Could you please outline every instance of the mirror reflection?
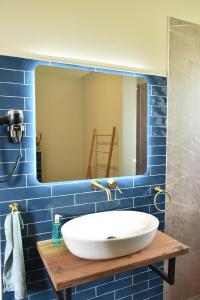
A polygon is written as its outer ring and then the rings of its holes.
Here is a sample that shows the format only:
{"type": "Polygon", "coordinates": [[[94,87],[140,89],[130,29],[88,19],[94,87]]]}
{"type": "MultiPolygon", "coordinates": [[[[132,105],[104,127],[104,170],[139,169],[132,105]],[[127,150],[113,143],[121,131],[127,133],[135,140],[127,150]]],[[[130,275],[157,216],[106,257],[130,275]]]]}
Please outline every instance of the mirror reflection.
{"type": "Polygon", "coordinates": [[[147,83],[144,79],[131,76],[66,68],[47,66],[37,66],[35,75],[36,97],[36,129],[37,137],[36,141],[37,149],[37,176],[39,181],[44,182],[49,182],[84,179],[91,178],[99,178],[121,176],[131,176],[146,172],[147,140],[147,83]]]}

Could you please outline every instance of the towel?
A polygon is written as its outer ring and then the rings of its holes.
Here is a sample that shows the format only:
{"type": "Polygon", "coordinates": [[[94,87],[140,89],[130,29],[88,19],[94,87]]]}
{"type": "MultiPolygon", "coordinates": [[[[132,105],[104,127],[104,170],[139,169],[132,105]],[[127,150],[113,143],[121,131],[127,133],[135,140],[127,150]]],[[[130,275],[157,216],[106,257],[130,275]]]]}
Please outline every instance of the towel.
{"type": "Polygon", "coordinates": [[[5,251],[4,266],[3,277],[4,287],[4,291],[14,291],[15,299],[18,300],[23,299],[26,295],[26,277],[24,261],[23,248],[22,243],[21,230],[24,226],[23,221],[21,217],[19,211],[13,212],[7,215],[5,221],[5,228],[6,244],[5,251]]]}

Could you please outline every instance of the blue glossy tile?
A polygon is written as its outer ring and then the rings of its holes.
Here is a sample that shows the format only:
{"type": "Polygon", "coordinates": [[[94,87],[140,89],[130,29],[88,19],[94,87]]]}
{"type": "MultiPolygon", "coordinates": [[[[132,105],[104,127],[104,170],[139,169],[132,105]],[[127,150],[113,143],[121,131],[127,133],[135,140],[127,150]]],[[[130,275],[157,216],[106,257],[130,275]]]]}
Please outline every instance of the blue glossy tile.
{"type": "MultiPolygon", "coordinates": [[[[9,205],[13,202],[9,202],[5,201],[4,202],[0,202],[0,215],[5,215],[9,213],[10,212],[9,207],[9,205]]],[[[20,211],[26,211],[26,201],[24,200],[20,200],[19,202],[18,200],[19,210],[20,211]]]]}
{"type": "Polygon", "coordinates": [[[85,290],[78,293],[73,294],[73,300],[83,300],[90,299],[94,297],[95,297],[95,288],[90,288],[92,289],[85,290]]]}
{"type": "Polygon", "coordinates": [[[33,90],[32,86],[28,85],[16,84],[4,83],[0,83],[0,95],[3,96],[8,96],[25,97],[31,97],[33,94],[33,90]]]}
{"type": "Polygon", "coordinates": [[[152,116],[152,106],[148,105],[147,108],[147,116],[152,116]]]}
{"type": "MultiPolygon", "coordinates": [[[[19,175],[13,175],[9,180],[5,182],[1,182],[0,185],[0,190],[5,189],[9,188],[7,189],[13,188],[13,186],[24,187],[26,186],[26,175],[22,175],[23,174],[19,175]]],[[[4,176],[2,176],[1,175],[0,180],[3,180],[4,176]]]]}
{"type": "MultiPolygon", "coordinates": [[[[26,237],[27,235],[27,225],[23,225],[25,226],[21,229],[21,235],[22,237],[26,237]]],[[[0,230],[1,241],[5,241],[6,239],[5,234],[5,230],[6,229],[2,228],[0,230]]]]}
{"type": "Polygon", "coordinates": [[[134,275],[133,280],[134,284],[141,283],[139,282],[144,282],[148,280],[153,278],[157,278],[158,276],[157,274],[152,271],[146,271],[148,272],[139,273],[141,274],[134,275]]]}
{"type": "Polygon", "coordinates": [[[116,199],[128,198],[140,196],[146,196],[150,194],[150,187],[148,186],[144,186],[142,187],[138,187],[127,189],[122,189],[122,195],[120,192],[116,191],[116,199]]]}
{"type": "Polygon", "coordinates": [[[148,271],[148,267],[146,265],[145,267],[134,269],[134,275],[135,275],[148,271]]]}
{"type": "Polygon", "coordinates": [[[164,127],[162,126],[166,126],[167,122],[167,121],[166,117],[159,117],[151,116],[153,117],[149,117],[148,120],[148,124],[152,126],[159,126],[157,127],[161,126],[164,127]]]}
{"type": "Polygon", "coordinates": [[[132,276],[134,274],[134,270],[130,270],[130,271],[117,274],[115,274],[115,280],[117,280],[132,276]]]}
{"type": "MultiPolygon", "coordinates": [[[[31,174],[33,172],[34,164],[36,163],[32,162],[19,162],[18,166],[15,173],[16,175],[19,174],[31,174]]],[[[6,176],[4,175],[9,174],[13,167],[15,163],[14,162],[12,163],[5,163],[1,164],[0,172],[0,176],[6,176]]]]}
{"type": "Polygon", "coordinates": [[[151,175],[160,175],[158,174],[162,175],[166,174],[166,166],[164,165],[160,166],[151,166],[151,175]]]}
{"type": "Polygon", "coordinates": [[[149,205],[145,205],[143,206],[139,206],[132,209],[130,209],[130,210],[142,212],[146,213],[150,213],[149,205]]]}
{"type": "Polygon", "coordinates": [[[40,234],[41,233],[52,232],[52,221],[47,221],[45,222],[36,223],[32,224],[28,224],[28,235],[40,234]]]}
{"type": "MultiPolygon", "coordinates": [[[[96,202],[105,201],[107,200],[107,196],[105,191],[98,191],[89,193],[76,194],[75,197],[75,203],[77,204],[92,203],[96,202]]],[[[114,197],[114,191],[111,191],[112,195],[112,200],[114,197]]]]}
{"type": "Polygon", "coordinates": [[[136,294],[134,294],[133,299],[134,300],[148,299],[157,294],[159,294],[163,292],[163,287],[161,286],[157,286],[159,287],[155,287],[144,291],[136,294]]]}
{"type": "Polygon", "coordinates": [[[42,210],[40,211],[35,211],[23,213],[21,215],[25,224],[27,224],[32,223],[32,224],[36,222],[41,222],[51,220],[51,211],[49,210],[42,210]]]}
{"type": "MultiPolygon", "coordinates": [[[[16,149],[16,151],[19,147],[18,145],[11,143],[10,142],[7,137],[1,137],[0,140],[0,150],[3,149],[16,149]]],[[[25,137],[24,137],[22,141],[22,149],[31,148],[33,148],[35,146],[35,142],[33,138],[25,137]]]]}
{"type": "Polygon", "coordinates": [[[26,248],[35,247],[35,246],[37,242],[49,239],[53,238],[52,237],[52,233],[47,233],[43,234],[30,236],[23,238],[23,244],[24,248],[26,248]]]}
{"type": "Polygon", "coordinates": [[[166,144],[166,137],[150,137],[149,140],[149,145],[152,146],[165,146],[166,144]]]}
{"type": "Polygon", "coordinates": [[[76,286],[76,291],[78,292],[88,289],[92,287],[101,285],[109,282],[113,282],[114,280],[114,276],[111,276],[104,278],[94,281],[84,284],[76,286]]]}
{"type": "Polygon", "coordinates": [[[28,255],[29,259],[38,258],[39,258],[39,254],[36,248],[37,247],[33,247],[26,250],[28,250],[28,255]]]}
{"type": "MultiPolygon", "coordinates": [[[[23,98],[11,97],[0,96],[0,109],[6,110],[13,109],[19,109],[23,110],[25,108],[24,105],[24,100],[23,98]]],[[[2,115],[4,113],[5,115],[5,111],[4,111],[0,114],[2,115]]]]}
{"type": "Polygon", "coordinates": [[[155,95],[160,96],[166,96],[167,94],[167,87],[165,86],[161,86],[163,87],[154,85],[152,87],[152,95],[157,96],[155,95]]]}
{"type": "Polygon", "coordinates": [[[148,289],[148,281],[141,283],[121,289],[118,289],[115,294],[116,294],[116,299],[119,299],[135,293],[137,293],[145,290],[148,289]]]}
{"type": "Polygon", "coordinates": [[[35,72],[31,71],[27,71],[29,72],[25,72],[25,84],[33,84],[35,81],[35,72]]]}
{"type": "Polygon", "coordinates": [[[115,295],[114,292],[110,292],[112,293],[108,293],[100,296],[96,296],[95,298],[91,298],[91,300],[114,300],[115,299],[115,295]]]}
{"type": "Polygon", "coordinates": [[[80,182],[77,181],[73,182],[60,184],[56,184],[52,186],[52,192],[53,196],[56,196],[69,194],[80,193],[87,192],[91,192],[91,181],[84,181],[80,182]]]}
{"type": "Polygon", "coordinates": [[[24,123],[34,123],[35,121],[33,111],[24,111],[24,123]]]}
{"type": "Polygon", "coordinates": [[[164,298],[163,293],[162,292],[161,294],[154,296],[148,299],[151,300],[163,300],[163,296],[164,298]]]}
{"type": "Polygon", "coordinates": [[[167,131],[166,127],[152,127],[152,133],[151,131],[152,136],[161,136],[165,137],[167,133],[167,131]]]}
{"type": "Polygon", "coordinates": [[[57,208],[53,209],[53,213],[62,215],[63,218],[73,217],[74,216],[78,216],[86,214],[93,213],[95,212],[95,204],[82,204],[84,205],[71,206],[67,207],[57,208]]]}
{"type": "Polygon", "coordinates": [[[0,137],[7,137],[7,133],[6,126],[1,126],[0,129],[0,137]]]}
{"type": "Polygon", "coordinates": [[[51,287],[49,280],[48,282],[48,279],[45,279],[40,281],[29,283],[27,284],[28,294],[29,295],[35,294],[40,292],[45,291],[52,288],[51,287]]]}
{"type": "Polygon", "coordinates": [[[166,106],[167,104],[167,97],[154,96],[150,96],[149,99],[149,103],[150,105],[159,106],[166,106]]]}
{"type": "Polygon", "coordinates": [[[4,56],[0,56],[0,68],[17,70],[32,71],[35,67],[36,65],[40,64],[44,65],[49,64],[49,62],[36,60],[30,59],[20,58],[16,57],[4,56]]]}
{"type": "Polygon", "coordinates": [[[132,277],[130,277],[123,279],[119,280],[116,282],[112,282],[105,284],[101,286],[99,286],[96,288],[97,292],[97,296],[113,291],[113,290],[122,288],[126,286],[131,286],[132,284],[132,277]]]}
{"type": "MultiPolygon", "coordinates": [[[[160,196],[156,198],[158,199],[157,201],[158,207],[163,210],[164,208],[165,210],[165,200],[164,200],[160,196]]],[[[160,212],[156,209],[155,205],[150,205],[150,213],[153,214],[157,214],[160,212]]],[[[161,221],[163,221],[162,219],[161,221]]]]}
{"type": "Polygon", "coordinates": [[[161,285],[163,284],[163,280],[159,277],[157,278],[156,278],[149,280],[149,287],[151,288],[156,286],[161,285]]]}
{"type": "Polygon", "coordinates": [[[35,102],[33,98],[31,97],[26,97],[25,100],[25,109],[28,110],[33,110],[35,103],[34,105],[35,102]]]}
{"type": "Polygon", "coordinates": [[[154,155],[166,155],[166,146],[152,146],[151,149],[151,153],[152,157],[154,155]]]}
{"type": "Polygon", "coordinates": [[[19,83],[23,84],[24,82],[24,72],[20,71],[8,70],[4,69],[0,69],[0,82],[3,83],[1,82],[14,83],[19,83]]]}
{"type": "Polygon", "coordinates": [[[39,269],[44,268],[44,265],[41,259],[39,258],[35,259],[33,259],[26,261],[26,270],[27,272],[39,269]]]}
{"type": "Polygon", "coordinates": [[[28,211],[41,210],[45,209],[56,208],[65,206],[65,207],[74,205],[74,195],[69,195],[65,196],[51,197],[36,199],[32,199],[27,201],[27,203],[28,211]]]}
{"type": "MultiPolygon", "coordinates": [[[[14,300],[14,292],[5,292],[3,295],[3,300],[14,300]]],[[[28,297],[26,297],[22,300],[28,300],[28,297]]]]}
{"type": "Polygon", "coordinates": [[[152,165],[162,165],[166,163],[166,156],[162,155],[160,156],[150,156],[149,159],[149,163],[152,165]]]}
{"type": "Polygon", "coordinates": [[[164,232],[165,228],[165,222],[160,222],[158,229],[159,230],[163,232],[164,232]]]}
{"type": "Polygon", "coordinates": [[[42,268],[42,269],[31,271],[27,273],[28,282],[31,283],[37,281],[43,280],[48,278],[48,274],[45,268],[42,268]]]}
{"type": "Polygon", "coordinates": [[[134,200],[134,207],[137,207],[147,205],[153,204],[153,200],[154,202],[153,198],[155,197],[151,196],[148,196],[144,197],[135,197],[134,200]]]}
{"type": "Polygon", "coordinates": [[[35,149],[26,149],[25,152],[26,156],[25,154],[26,160],[27,161],[35,161],[36,159],[36,153],[35,149]]]}
{"type": "Polygon", "coordinates": [[[118,185],[121,189],[124,188],[129,188],[133,187],[133,177],[131,176],[127,177],[117,177],[115,178],[114,176],[114,178],[116,181],[118,185]]]}
{"type": "MultiPolygon", "coordinates": [[[[151,211],[151,206],[150,208],[150,213],[151,213],[157,217],[160,222],[164,222],[165,218],[165,213],[163,212],[159,212],[156,208],[155,212],[151,211]]],[[[164,204],[159,204],[159,207],[162,209],[164,209],[164,204]]]]}
{"type": "MultiPolygon", "coordinates": [[[[3,149],[5,150],[0,150],[1,151],[0,162],[1,163],[6,163],[10,162],[10,163],[15,161],[16,158],[19,154],[19,149],[7,150],[9,149],[3,149]]],[[[22,150],[21,153],[22,155],[22,159],[21,157],[20,162],[26,161],[25,160],[25,150],[22,150]]]]}
{"type": "Polygon", "coordinates": [[[99,212],[115,210],[124,209],[133,207],[133,199],[131,198],[129,199],[118,200],[112,201],[108,201],[96,203],[96,211],[99,212]]]}
{"type": "Polygon", "coordinates": [[[29,300],[41,300],[46,299],[50,300],[51,299],[55,299],[55,294],[53,290],[48,290],[43,292],[39,293],[41,292],[35,294],[29,295],[29,300]]]}
{"type": "Polygon", "coordinates": [[[33,124],[26,124],[25,126],[25,130],[26,136],[28,136],[31,137],[29,136],[34,137],[35,135],[35,126],[34,128],[33,124]]]}
{"type": "Polygon", "coordinates": [[[148,126],[147,129],[147,134],[148,136],[152,136],[152,126],[148,126]]]}
{"type": "Polygon", "coordinates": [[[164,184],[165,182],[165,175],[157,175],[152,176],[144,176],[140,178],[136,177],[135,176],[134,182],[135,186],[153,185],[160,184],[164,184]]]}
{"type": "Polygon", "coordinates": [[[35,187],[32,187],[16,188],[5,190],[0,190],[0,195],[1,199],[5,199],[6,201],[19,200],[25,199],[38,198],[50,196],[51,192],[51,188],[48,186],[39,186],[35,187]]]}
{"type": "Polygon", "coordinates": [[[166,107],[152,106],[152,116],[157,117],[163,117],[167,115],[167,109],[166,107]]]}

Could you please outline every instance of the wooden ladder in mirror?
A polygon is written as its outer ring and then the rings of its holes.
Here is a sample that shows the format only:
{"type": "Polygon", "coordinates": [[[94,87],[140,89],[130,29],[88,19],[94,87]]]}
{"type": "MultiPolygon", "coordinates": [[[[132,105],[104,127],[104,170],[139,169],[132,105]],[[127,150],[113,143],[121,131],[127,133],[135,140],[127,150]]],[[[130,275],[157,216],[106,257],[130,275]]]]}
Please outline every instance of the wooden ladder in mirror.
{"type": "Polygon", "coordinates": [[[93,130],[93,131],[90,149],[89,158],[88,162],[87,173],[86,178],[88,179],[93,178],[93,174],[92,170],[95,169],[105,170],[106,172],[105,176],[106,178],[109,177],[111,165],[112,156],[114,143],[116,130],[116,127],[113,127],[112,132],[112,134],[97,134],[97,131],[95,127],[93,130]],[[96,165],[93,164],[93,154],[96,153],[96,154],[100,153],[108,155],[107,163],[105,167],[100,166],[96,165]],[[102,137],[102,138],[106,137],[110,137],[109,148],[109,150],[108,151],[98,150],[97,147],[97,139],[98,137],[102,137]]]}

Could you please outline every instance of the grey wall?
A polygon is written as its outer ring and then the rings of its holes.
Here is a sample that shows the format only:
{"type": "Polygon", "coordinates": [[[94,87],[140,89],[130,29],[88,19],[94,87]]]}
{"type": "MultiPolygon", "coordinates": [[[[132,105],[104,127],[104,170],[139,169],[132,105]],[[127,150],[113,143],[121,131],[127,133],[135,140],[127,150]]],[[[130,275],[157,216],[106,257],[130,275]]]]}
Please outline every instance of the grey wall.
{"type": "Polygon", "coordinates": [[[177,259],[176,285],[173,287],[165,286],[166,300],[174,300],[187,299],[195,295],[200,294],[200,26],[172,19],[170,24],[169,59],[169,76],[168,139],[167,183],[167,187],[173,196],[174,202],[172,207],[166,215],[166,227],[167,233],[187,244],[191,247],[190,254],[177,259]]]}

